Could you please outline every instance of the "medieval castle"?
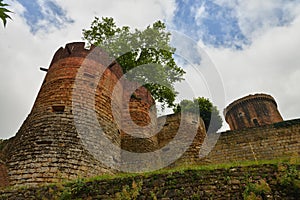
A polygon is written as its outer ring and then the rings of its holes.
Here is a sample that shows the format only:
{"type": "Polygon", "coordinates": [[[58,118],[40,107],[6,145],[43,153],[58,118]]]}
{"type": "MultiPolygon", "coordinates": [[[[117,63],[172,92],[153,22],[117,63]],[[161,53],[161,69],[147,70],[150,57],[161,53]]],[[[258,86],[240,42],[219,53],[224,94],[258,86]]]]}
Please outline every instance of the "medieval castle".
{"type": "Polygon", "coordinates": [[[78,42],[68,44],[63,48],[58,49],[54,56],[33,107],[30,113],[15,136],[0,145],[0,187],[27,185],[58,182],[62,179],[74,179],[78,177],[88,177],[108,173],[114,174],[117,170],[135,172],[149,170],[154,170],[158,167],[185,163],[192,164],[221,163],[245,160],[268,159],[288,156],[296,152],[300,154],[300,119],[284,121],[277,109],[277,105],[273,97],[265,94],[249,95],[230,104],[224,111],[225,118],[230,126],[231,131],[213,134],[206,134],[204,123],[200,117],[192,114],[174,114],[157,118],[155,103],[149,92],[143,87],[134,82],[122,79],[123,72],[120,66],[109,58],[106,53],[100,49],[93,47],[89,49],[84,48],[84,43],[78,42]],[[139,157],[139,155],[147,155],[145,159],[139,157]],[[136,133],[137,137],[127,133],[136,133]],[[109,139],[104,142],[103,138],[109,139]]]}

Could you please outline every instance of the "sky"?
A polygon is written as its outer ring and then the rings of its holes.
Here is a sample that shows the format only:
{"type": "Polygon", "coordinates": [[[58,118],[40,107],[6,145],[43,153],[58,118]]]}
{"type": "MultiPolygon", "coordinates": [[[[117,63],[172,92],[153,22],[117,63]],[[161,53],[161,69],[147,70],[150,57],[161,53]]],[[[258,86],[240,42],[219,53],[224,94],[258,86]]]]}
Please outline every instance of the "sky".
{"type": "MultiPolygon", "coordinates": [[[[6,28],[0,26],[0,71],[0,138],[7,138],[14,136],[30,112],[43,80],[46,72],[39,71],[39,67],[48,68],[51,60],[56,50],[67,43],[77,41],[82,41],[82,29],[88,28],[95,16],[113,17],[119,26],[126,25],[135,28],[143,29],[157,20],[165,21],[168,29],[175,35],[173,42],[177,49],[177,54],[185,58],[185,62],[178,61],[186,72],[186,84],[191,87],[195,95],[210,98],[218,107],[222,114],[223,108],[233,101],[249,94],[262,93],[270,94],[276,99],[280,112],[285,120],[292,119],[300,117],[300,94],[299,90],[300,72],[300,0],[200,0],[196,1],[190,0],[126,0],[122,1],[86,0],[4,0],[10,7],[12,20],[8,21],[6,28]]],[[[188,95],[184,84],[178,84],[179,95],[178,100],[192,97],[188,95]]],[[[228,125],[224,122],[221,130],[228,130],[228,125]]]]}

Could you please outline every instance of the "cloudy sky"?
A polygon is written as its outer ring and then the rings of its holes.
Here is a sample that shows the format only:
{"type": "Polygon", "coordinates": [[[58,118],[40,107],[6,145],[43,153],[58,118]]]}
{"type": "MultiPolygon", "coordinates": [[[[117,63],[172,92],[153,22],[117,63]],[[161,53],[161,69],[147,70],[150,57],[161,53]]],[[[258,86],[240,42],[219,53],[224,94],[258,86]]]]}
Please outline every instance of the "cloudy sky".
{"type": "MultiPolygon", "coordinates": [[[[277,101],[281,113],[285,119],[300,118],[300,95],[299,91],[300,71],[300,0],[200,0],[196,1],[190,0],[126,0],[122,1],[112,0],[108,1],[98,0],[3,0],[10,5],[9,9],[14,12],[11,16],[13,20],[9,21],[6,28],[0,28],[0,57],[1,61],[0,86],[0,138],[8,138],[15,134],[30,111],[46,73],[39,70],[39,66],[48,67],[54,53],[60,46],[73,41],[81,41],[82,29],[88,27],[95,16],[113,16],[118,25],[126,25],[142,29],[158,20],[163,20],[167,25],[169,30],[176,31],[179,36],[174,39],[179,55],[184,54],[188,59],[187,65],[182,66],[187,72],[186,78],[192,86],[195,95],[212,98],[222,112],[224,107],[236,99],[249,94],[260,93],[271,94],[277,101]],[[197,67],[197,57],[193,49],[201,56],[207,58],[197,67]],[[208,66],[216,76],[206,76],[206,71],[208,66]],[[225,94],[218,96],[222,100],[214,99],[214,94],[225,94]],[[187,40],[195,47],[189,48],[187,40]],[[197,73],[194,72],[196,65],[197,73]]],[[[177,86],[182,93],[178,98],[184,98],[184,87],[177,86]]],[[[225,122],[222,131],[229,128],[225,122]]]]}

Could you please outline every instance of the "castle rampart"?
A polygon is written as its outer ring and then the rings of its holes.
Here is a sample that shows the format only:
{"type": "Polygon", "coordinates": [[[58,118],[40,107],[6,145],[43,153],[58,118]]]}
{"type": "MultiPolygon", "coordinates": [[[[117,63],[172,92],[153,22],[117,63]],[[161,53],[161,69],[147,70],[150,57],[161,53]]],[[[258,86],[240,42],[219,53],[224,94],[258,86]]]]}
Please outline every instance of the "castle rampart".
{"type": "Polygon", "coordinates": [[[25,121],[10,145],[5,150],[7,160],[6,164],[11,185],[18,185],[56,182],[62,179],[72,179],[80,176],[85,177],[105,173],[111,173],[110,170],[97,160],[85,149],[77,132],[74,120],[74,110],[72,110],[73,104],[80,106],[84,109],[90,109],[94,107],[89,104],[95,104],[98,121],[83,117],[80,123],[87,124],[90,128],[84,132],[91,136],[89,132],[97,130],[98,123],[102,124],[102,128],[107,135],[116,145],[120,145],[120,139],[117,127],[113,122],[113,118],[110,107],[111,90],[119,79],[106,67],[108,58],[106,54],[98,50],[89,56],[91,50],[84,49],[84,43],[68,43],[65,48],[60,48],[56,53],[54,57],[31,112],[25,121]],[[95,79],[94,74],[102,70],[103,74],[97,89],[90,79],[95,79]],[[83,91],[89,94],[95,93],[95,100],[93,95],[85,95],[84,97],[74,92],[75,84],[75,80],[81,83],[76,85],[76,89],[83,91]],[[86,64],[85,72],[79,73],[79,69],[86,64]],[[95,56],[96,53],[99,57],[95,56]]]}
{"type": "MultiPolygon", "coordinates": [[[[122,80],[123,72],[117,62],[111,60],[105,52],[93,46],[89,49],[84,49],[84,43],[70,43],[56,52],[54,56],[32,109],[15,137],[9,140],[2,152],[0,174],[5,180],[0,184],[21,185],[35,185],[41,183],[48,183],[57,182],[63,179],[73,179],[79,177],[86,177],[98,175],[105,173],[114,173],[115,169],[111,168],[103,163],[118,163],[129,162],[120,151],[115,151],[103,143],[103,134],[110,140],[111,144],[128,151],[137,153],[150,152],[159,148],[158,137],[161,133],[156,134],[157,122],[155,103],[150,93],[146,88],[128,80],[122,80]],[[134,137],[129,134],[137,131],[141,137],[134,137]],[[98,152],[102,152],[99,159],[98,152]]],[[[132,165],[136,165],[139,160],[132,160],[132,165]]],[[[150,159],[159,161],[159,155],[150,159]]],[[[199,134],[205,134],[202,128],[199,134]]],[[[150,163],[138,163],[140,165],[146,165],[150,163]]]]}
{"type": "MultiPolygon", "coordinates": [[[[123,162],[128,162],[126,154],[122,154],[121,149],[139,154],[161,150],[175,155],[179,159],[172,164],[175,165],[184,163],[189,164],[219,163],[246,160],[269,159],[288,156],[294,153],[300,153],[300,120],[281,122],[282,118],[277,109],[277,105],[273,97],[263,94],[251,95],[238,100],[229,105],[224,112],[226,120],[233,131],[222,132],[216,145],[206,158],[199,158],[202,143],[207,136],[204,123],[198,115],[183,113],[170,115],[157,118],[154,99],[146,88],[128,80],[122,80],[123,72],[118,63],[114,61],[102,50],[93,46],[89,49],[84,49],[84,43],[68,43],[64,48],[60,48],[55,54],[35,102],[33,108],[16,135],[3,144],[0,150],[0,187],[50,183],[82,177],[86,177],[109,173],[115,173],[116,169],[111,168],[103,163],[116,163],[122,166],[123,162]],[[111,146],[104,144],[103,137],[108,138],[111,146]],[[181,155],[180,150],[184,145],[188,145],[185,152],[181,155]],[[171,143],[175,146],[172,152],[166,146],[171,143]],[[114,151],[111,145],[118,147],[119,151],[114,151]],[[102,151],[100,158],[95,155],[102,151]],[[174,141],[178,134],[180,135],[178,140],[174,141]]],[[[129,164],[140,165],[145,168],[150,163],[141,163],[133,157],[129,164]]],[[[164,158],[157,153],[157,157],[150,157],[148,161],[163,162],[164,158]]]]}
{"type": "Polygon", "coordinates": [[[285,121],[263,126],[250,128],[246,129],[222,132],[216,144],[210,153],[200,163],[204,164],[211,163],[227,163],[243,161],[250,160],[256,161],[257,160],[267,160],[279,158],[285,158],[294,157],[300,155],[300,119],[285,121]]]}
{"type": "Polygon", "coordinates": [[[178,149],[185,145],[184,143],[188,141],[189,142],[188,147],[181,157],[172,164],[172,166],[179,165],[183,163],[188,164],[194,164],[199,162],[199,154],[200,148],[206,136],[206,132],[204,122],[200,117],[193,114],[182,114],[178,113],[176,114],[172,114],[167,116],[163,116],[158,119],[158,127],[163,127],[157,135],[158,139],[158,148],[162,148],[169,144],[171,141],[174,142],[174,137],[176,137],[176,134],[182,134],[182,136],[175,145],[177,145],[178,149]],[[197,125],[199,127],[195,130],[198,131],[194,134],[196,135],[192,135],[194,131],[193,125],[197,125]],[[184,131],[183,135],[181,130],[185,130],[184,131]],[[189,141],[192,136],[193,140],[189,141]]]}

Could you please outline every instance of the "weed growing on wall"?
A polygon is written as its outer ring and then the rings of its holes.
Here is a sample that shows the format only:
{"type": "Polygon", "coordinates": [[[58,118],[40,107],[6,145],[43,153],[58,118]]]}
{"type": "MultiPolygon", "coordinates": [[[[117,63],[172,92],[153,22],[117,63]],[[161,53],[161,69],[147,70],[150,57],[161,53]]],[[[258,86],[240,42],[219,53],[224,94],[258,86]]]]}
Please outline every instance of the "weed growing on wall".
{"type": "Polygon", "coordinates": [[[127,185],[124,186],[121,192],[117,193],[116,195],[116,199],[119,200],[135,200],[139,196],[140,192],[142,189],[143,182],[142,180],[137,183],[133,180],[131,188],[127,185]]]}
{"type": "Polygon", "coordinates": [[[268,183],[263,179],[262,179],[258,181],[253,183],[249,182],[246,186],[245,190],[243,193],[243,197],[245,200],[249,200],[264,199],[271,193],[271,189],[268,183]]]}
{"type": "Polygon", "coordinates": [[[284,165],[283,164],[279,164],[278,167],[278,173],[276,174],[276,178],[279,186],[280,185],[282,187],[287,189],[288,187],[288,191],[291,195],[296,196],[300,196],[300,171],[298,170],[296,165],[292,165],[288,164],[284,165]]]}

